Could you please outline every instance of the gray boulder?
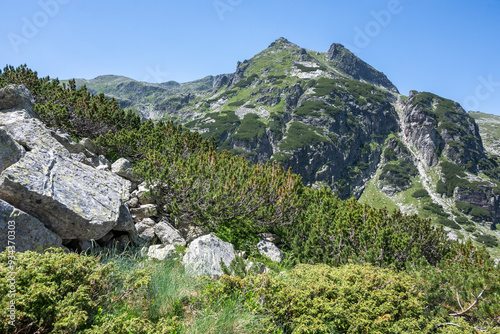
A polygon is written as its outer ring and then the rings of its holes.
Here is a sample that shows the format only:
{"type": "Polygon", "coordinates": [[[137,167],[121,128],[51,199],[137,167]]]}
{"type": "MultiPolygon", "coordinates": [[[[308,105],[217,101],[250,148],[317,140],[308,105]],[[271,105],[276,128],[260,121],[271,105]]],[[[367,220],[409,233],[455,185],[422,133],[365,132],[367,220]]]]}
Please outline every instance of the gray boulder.
{"type": "Polygon", "coordinates": [[[6,131],[12,138],[14,140],[28,150],[32,150],[36,148],[43,148],[54,151],[69,158],[71,155],[59,141],[54,138],[43,123],[39,120],[32,117],[26,110],[16,110],[18,111],[4,112],[0,112],[0,128],[6,131]]]}
{"type": "Polygon", "coordinates": [[[157,213],[157,206],[152,204],[146,204],[148,205],[143,205],[139,207],[130,209],[130,212],[135,222],[138,222],[146,218],[153,216],[157,213]]]}
{"type": "Polygon", "coordinates": [[[205,275],[214,278],[220,277],[223,273],[221,263],[222,261],[228,269],[236,255],[232,244],[223,241],[213,234],[211,234],[200,237],[191,242],[191,243],[187,249],[183,259],[183,263],[187,274],[194,276],[198,276],[205,275]]]}
{"type": "Polygon", "coordinates": [[[128,198],[129,182],[113,174],[98,170],[73,160],[52,150],[38,149],[26,153],[24,157],[16,163],[7,168],[2,174],[0,180],[0,197],[22,210],[40,219],[48,228],[56,233],[63,239],[96,240],[100,239],[118,224],[121,206],[128,198]]]}
{"type": "Polygon", "coordinates": [[[186,240],[182,236],[178,230],[177,230],[170,224],[166,220],[162,220],[154,226],[154,230],[156,235],[160,239],[162,244],[170,244],[184,246],[186,245],[186,240]]]}
{"type": "Polygon", "coordinates": [[[12,138],[5,130],[0,129],[0,173],[8,167],[16,162],[21,159],[25,152],[24,148],[18,144],[12,138]]]}
{"type": "Polygon", "coordinates": [[[119,231],[128,232],[134,234],[135,229],[134,228],[134,222],[129,210],[126,205],[120,205],[119,215],[116,226],[112,230],[119,231]]]}
{"type": "Polygon", "coordinates": [[[136,233],[138,236],[142,241],[142,243],[151,243],[152,240],[156,237],[155,233],[154,228],[153,228],[156,223],[152,219],[148,218],[146,218],[139,222],[140,223],[135,224],[135,229],[136,233]]]}
{"type": "Polygon", "coordinates": [[[257,247],[259,251],[260,254],[267,257],[273,261],[274,262],[281,262],[284,258],[284,253],[270,241],[263,240],[258,243],[257,247]]]}
{"type": "Polygon", "coordinates": [[[0,90],[0,110],[3,110],[15,108],[23,109],[27,110],[32,113],[34,103],[34,99],[28,89],[23,85],[10,85],[1,89],[0,90]]]}
{"type": "Polygon", "coordinates": [[[124,158],[119,158],[116,162],[112,164],[111,168],[112,172],[124,178],[133,182],[137,183],[141,182],[141,179],[133,173],[133,167],[130,161],[124,158]]]}
{"type": "Polygon", "coordinates": [[[153,195],[148,187],[147,188],[144,182],[139,185],[137,190],[134,191],[130,196],[137,197],[140,204],[142,205],[151,204],[155,204],[155,200],[153,195]]]}
{"type": "Polygon", "coordinates": [[[0,252],[5,250],[9,243],[9,236],[8,231],[13,231],[10,235],[11,242],[10,246],[15,246],[15,251],[21,252],[28,251],[36,251],[40,252],[49,247],[62,247],[62,239],[57,235],[45,227],[39,220],[4,201],[0,199],[0,252]]]}
{"type": "Polygon", "coordinates": [[[171,258],[176,256],[177,252],[174,245],[153,245],[148,248],[147,257],[152,258],[162,261],[166,258],[171,258]]]}

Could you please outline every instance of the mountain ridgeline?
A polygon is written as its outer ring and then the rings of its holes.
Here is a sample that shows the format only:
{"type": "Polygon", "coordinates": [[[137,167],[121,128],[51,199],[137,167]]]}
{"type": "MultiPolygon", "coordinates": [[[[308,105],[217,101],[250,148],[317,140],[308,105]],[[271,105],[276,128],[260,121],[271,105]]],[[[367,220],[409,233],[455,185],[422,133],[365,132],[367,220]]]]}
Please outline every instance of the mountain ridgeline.
{"type": "Polygon", "coordinates": [[[384,206],[432,218],[435,223],[445,225],[453,238],[473,235],[476,239],[493,231],[500,220],[500,159],[496,151],[484,149],[479,128],[474,119],[459,104],[431,93],[411,91],[409,96],[402,95],[386,76],[360,59],[340,44],[334,44],[324,53],[304,49],[280,37],[266,49],[249,60],[238,62],[235,73],[213,76],[183,84],[173,82],[150,84],[114,76],[105,76],[90,80],[76,80],[77,85],[85,85],[91,92],[104,93],[115,98],[123,106],[134,108],[145,118],[168,119],[200,133],[204,138],[215,137],[220,149],[243,156],[253,164],[276,161],[301,176],[304,184],[313,187],[327,186],[344,199],[354,196],[362,201],[377,207],[384,206]]]}

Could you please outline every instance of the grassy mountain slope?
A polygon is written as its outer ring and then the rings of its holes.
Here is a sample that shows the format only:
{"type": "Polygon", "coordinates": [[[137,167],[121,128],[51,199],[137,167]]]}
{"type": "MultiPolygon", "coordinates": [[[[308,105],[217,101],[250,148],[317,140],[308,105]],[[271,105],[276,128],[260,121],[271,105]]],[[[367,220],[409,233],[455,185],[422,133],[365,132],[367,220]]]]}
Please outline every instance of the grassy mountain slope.
{"type": "Polygon", "coordinates": [[[500,156],[500,116],[493,115],[484,113],[471,111],[469,114],[474,118],[479,127],[479,128],[485,149],[490,153],[494,155],[500,156]]]}
{"type": "MultiPolygon", "coordinates": [[[[144,83],[122,82],[114,86],[108,77],[107,92],[100,88],[100,92],[114,95],[125,90],[129,97],[137,92],[137,99],[151,99],[154,112],[183,125],[192,131],[198,131],[204,138],[215,137],[221,149],[243,156],[253,164],[276,161],[300,175],[305,184],[312,187],[327,186],[342,198],[356,197],[377,207],[386,206],[432,218],[434,223],[446,226],[453,238],[471,237],[480,242],[485,234],[497,239],[496,224],[500,223],[499,158],[485,151],[477,123],[457,103],[430,93],[410,92],[410,96],[402,96],[385,75],[364,62],[339,44],[335,44],[325,53],[307,50],[281,38],[252,58],[238,63],[235,73],[204,79],[205,84],[167,88],[157,84],[154,89],[144,83]],[[135,90],[127,86],[142,88],[135,90]]],[[[486,139],[487,143],[494,143],[494,136],[486,139]]]]}

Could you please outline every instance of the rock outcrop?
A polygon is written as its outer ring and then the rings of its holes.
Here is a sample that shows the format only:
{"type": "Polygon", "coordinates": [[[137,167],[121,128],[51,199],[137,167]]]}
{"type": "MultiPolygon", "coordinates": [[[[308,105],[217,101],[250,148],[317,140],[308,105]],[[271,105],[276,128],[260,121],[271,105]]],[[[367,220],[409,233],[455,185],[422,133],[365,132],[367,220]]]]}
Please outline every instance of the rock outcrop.
{"type": "MultiPolygon", "coordinates": [[[[95,148],[90,141],[85,139],[80,143],[73,142],[67,134],[49,129],[37,118],[33,108],[33,98],[24,86],[11,85],[0,90],[0,136],[1,140],[0,155],[0,196],[5,210],[13,212],[22,212],[22,220],[16,223],[27,233],[23,234],[25,250],[44,248],[48,245],[61,246],[61,239],[66,244],[78,245],[91,240],[100,240],[111,233],[112,238],[116,237],[125,240],[122,233],[129,234],[129,240],[135,238],[134,225],[129,210],[124,204],[129,198],[131,182],[99,166],[106,165],[106,159],[95,152],[95,148]],[[26,232],[32,228],[33,233],[26,232]]],[[[0,223],[5,224],[7,214],[3,214],[0,223]]]]}
{"type": "Polygon", "coordinates": [[[399,93],[396,87],[382,72],[378,71],[368,64],[359,58],[355,56],[352,52],[345,48],[342,44],[333,43],[326,54],[327,59],[333,63],[335,67],[339,68],[340,70],[358,80],[362,80],[391,91],[395,93],[399,93]]]}

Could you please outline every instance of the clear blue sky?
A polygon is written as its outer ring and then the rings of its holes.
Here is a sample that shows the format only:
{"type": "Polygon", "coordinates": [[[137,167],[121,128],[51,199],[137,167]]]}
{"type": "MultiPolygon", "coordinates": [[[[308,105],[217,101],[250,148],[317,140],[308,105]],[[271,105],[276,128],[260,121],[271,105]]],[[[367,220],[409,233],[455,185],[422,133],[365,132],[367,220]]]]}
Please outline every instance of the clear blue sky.
{"type": "Polygon", "coordinates": [[[89,79],[104,74],[124,75],[137,80],[155,82],[172,80],[183,82],[217,74],[234,72],[237,61],[248,59],[265,48],[278,37],[282,36],[304,48],[319,51],[326,51],[333,42],[342,43],[364,60],[387,75],[403,94],[408,94],[409,90],[429,91],[459,102],[466,108],[500,115],[500,0],[371,0],[367,1],[325,0],[298,1],[294,0],[141,0],[1,0],[0,5],[0,66],[10,64],[15,66],[25,63],[41,75],[67,79],[72,77],[89,79]]]}

